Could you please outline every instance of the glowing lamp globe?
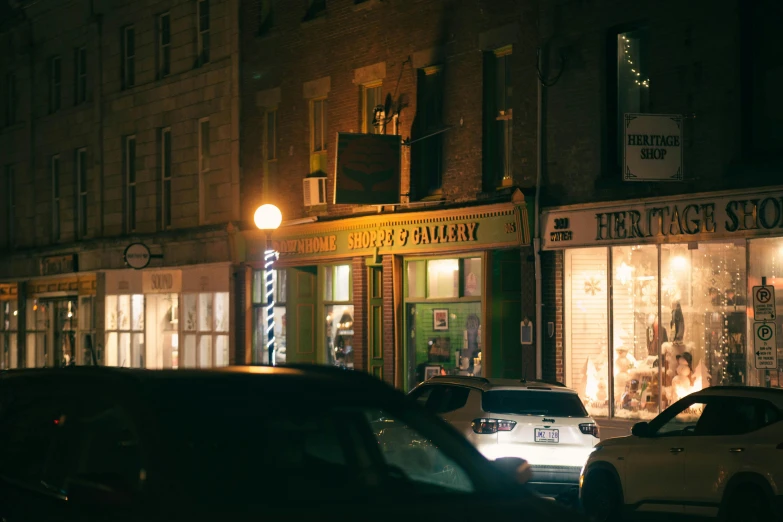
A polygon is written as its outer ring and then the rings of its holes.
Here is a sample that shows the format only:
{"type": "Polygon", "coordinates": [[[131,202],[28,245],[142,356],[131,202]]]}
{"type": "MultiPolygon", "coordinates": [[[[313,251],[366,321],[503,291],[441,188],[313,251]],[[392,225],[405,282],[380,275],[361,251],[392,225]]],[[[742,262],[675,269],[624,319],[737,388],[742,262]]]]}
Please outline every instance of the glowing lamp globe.
{"type": "Polygon", "coordinates": [[[275,205],[269,204],[263,204],[255,211],[254,218],[254,222],[258,229],[265,230],[274,230],[278,228],[282,221],[282,215],[280,210],[275,205]]]}

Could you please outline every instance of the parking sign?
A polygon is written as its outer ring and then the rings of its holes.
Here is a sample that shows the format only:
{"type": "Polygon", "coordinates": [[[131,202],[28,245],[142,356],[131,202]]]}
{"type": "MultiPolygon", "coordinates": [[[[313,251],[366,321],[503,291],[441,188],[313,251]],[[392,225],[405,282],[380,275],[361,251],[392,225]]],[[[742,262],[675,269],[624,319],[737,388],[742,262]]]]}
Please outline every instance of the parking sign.
{"type": "Polygon", "coordinates": [[[755,365],[756,369],[777,369],[777,363],[776,325],[774,323],[758,322],[753,322],[754,334],[754,343],[755,365]]]}
{"type": "Polygon", "coordinates": [[[775,294],[773,286],[766,285],[764,286],[753,286],[753,296],[754,318],[758,321],[774,321],[776,316],[775,303],[775,294]]]}

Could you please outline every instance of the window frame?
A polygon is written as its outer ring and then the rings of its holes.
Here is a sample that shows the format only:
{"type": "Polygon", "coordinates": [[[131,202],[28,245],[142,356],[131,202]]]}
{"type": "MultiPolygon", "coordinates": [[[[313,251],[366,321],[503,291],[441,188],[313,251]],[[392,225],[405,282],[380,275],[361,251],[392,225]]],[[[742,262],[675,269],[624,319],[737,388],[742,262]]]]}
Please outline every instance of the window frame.
{"type": "Polygon", "coordinates": [[[136,135],[132,134],[123,137],[123,169],[124,203],[124,228],[126,233],[130,233],[136,231],[136,186],[137,182],[136,177],[137,173],[136,166],[136,135]]]}
{"type": "Polygon", "coordinates": [[[211,62],[211,58],[210,54],[211,48],[210,29],[211,31],[210,9],[209,0],[197,0],[197,53],[197,62],[200,67],[211,62]]]}
{"type": "Polygon", "coordinates": [[[207,208],[208,200],[206,192],[207,186],[207,177],[211,167],[211,156],[210,145],[211,141],[210,126],[210,119],[207,117],[198,119],[198,128],[197,132],[198,146],[198,177],[199,199],[199,222],[202,224],[206,223],[209,217],[207,208]]]}
{"type": "Polygon", "coordinates": [[[213,291],[199,292],[182,292],[180,302],[180,314],[186,314],[190,311],[187,308],[187,296],[195,296],[195,320],[194,329],[186,329],[187,324],[182,326],[179,349],[179,368],[185,369],[194,368],[218,368],[231,365],[231,347],[230,343],[231,321],[231,294],[226,291],[213,291]],[[228,308],[227,312],[228,322],[224,330],[218,331],[216,327],[217,315],[215,311],[216,294],[228,294],[228,308]],[[202,329],[200,324],[201,298],[204,294],[210,295],[212,304],[212,315],[209,329],[202,329]],[[224,366],[216,366],[218,344],[217,337],[223,337],[227,339],[227,359],[224,366]],[[205,366],[200,365],[200,346],[202,337],[207,337],[211,339],[210,343],[209,364],[205,366]],[[195,366],[187,366],[187,340],[189,336],[195,337],[195,366]]]}
{"type": "MultiPolygon", "coordinates": [[[[146,334],[145,329],[147,305],[145,294],[123,293],[121,294],[110,294],[106,296],[106,300],[104,306],[104,319],[106,314],[111,312],[111,307],[109,306],[110,298],[114,298],[115,302],[115,306],[114,311],[117,315],[116,324],[116,328],[108,328],[110,322],[105,319],[104,334],[104,345],[103,364],[109,366],[108,358],[110,345],[109,341],[109,337],[112,333],[116,334],[116,347],[117,365],[114,367],[136,367],[131,364],[127,366],[123,366],[123,362],[120,358],[120,340],[121,334],[128,334],[130,340],[129,351],[131,362],[133,362],[136,354],[134,351],[134,338],[141,336],[144,341],[142,345],[146,345],[146,334]],[[133,313],[134,312],[133,303],[135,296],[141,296],[142,315],[143,319],[141,328],[134,328],[133,313]],[[120,321],[121,299],[123,296],[127,296],[129,305],[128,314],[128,328],[123,328],[120,321]]],[[[147,363],[146,358],[146,353],[143,351],[139,356],[142,363],[141,368],[145,368],[147,363]]]]}
{"type": "Polygon", "coordinates": [[[76,216],[76,233],[77,237],[82,238],[87,237],[88,233],[87,222],[88,201],[87,203],[88,191],[88,170],[87,147],[81,147],[75,151],[74,160],[74,169],[76,185],[76,205],[77,209],[76,216]]]}
{"type": "Polygon", "coordinates": [[[160,131],[159,139],[160,161],[160,210],[159,217],[161,230],[169,230],[172,226],[172,215],[171,211],[172,203],[172,173],[171,150],[172,144],[171,127],[163,127],[160,131]]]}
{"type": "Polygon", "coordinates": [[[485,252],[470,252],[446,257],[440,256],[432,256],[406,257],[403,262],[404,276],[403,294],[405,303],[415,304],[465,302],[483,302],[486,292],[486,271],[487,257],[485,252]],[[429,284],[428,261],[450,260],[451,259],[457,259],[459,264],[459,281],[458,296],[452,297],[429,297],[429,284]],[[478,284],[481,289],[481,293],[476,296],[466,296],[464,286],[464,259],[481,259],[481,279],[478,284]],[[425,261],[424,270],[425,282],[424,280],[425,297],[409,297],[408,265],[411,263],[425,261]]]}
{"type": "Polygon", "coordinates": [[[121,89],[128,89],[135,86],[135,48],[136,38],[134,25],[127,25],[122,28],[122,52],[121,57],[122,61],[121,78],[121,89]],[[128,42],[132,39],[132,45],[128,42]],[[129,35],[133,38],[129,39],[129,35]]]}
{"type": "Polygon", "coordinates": [[[75,105],[86,103],[87,99],[87,55],[86,46],[82,46],[75,49],[74,54],[74,89],[75,105]]]}
{"type": "Polygon", "coordinates": [[[165,78],[171,74],[171,19],[170,12],[167,11],[158,15],[156,20],[157,50],[156,56],[157,58],[157,79],[165,78]]]}
{"type": "Polygon", "coordinates": [[[49,61],[49,113],[53,114],[61,109],[62,91],[62,61],[61,56],[57,55],[51,57],[49,61]]]}
{"type": "Polygon", "coordinates": [[[380,105],[384,104],[379,102],[383,95],[383,84],[382,80],[378,80],[369,82],[360,86],[360,94],[361,120],[361,128],[363,133],[380,134],[384,134],[386,124],[384,122],[378,127],[373,127],[374,113],[374,107],[380,105]],[[371,107],[368,106],[368,95],[371,90],[376,97],[376,103],[371,107]]]}
{"type": "Polygon", "coordinates": [[[61,238],[61,219],[60,174],[61,167],[59,154],[51,155],[50,162],[51,201],[51,232],[52,242],[58,242],[61,238]]]}
{"type": "Polygon", "coordinates": [[[326,154],[328,149],[327,131],[328,127],[327,116],[328,97],[324,96],[310,99],[310,151],[311,155],[320,154],[326,154]],[[316,127],[316,115],[319,111],[318,107],[320,107],[320,132],[316,127]],[[317,137],[320,133],[320,145],[316,145],[317,141],[317,137]],[[319,146],[322,148],[315,148],[319,146]]]}

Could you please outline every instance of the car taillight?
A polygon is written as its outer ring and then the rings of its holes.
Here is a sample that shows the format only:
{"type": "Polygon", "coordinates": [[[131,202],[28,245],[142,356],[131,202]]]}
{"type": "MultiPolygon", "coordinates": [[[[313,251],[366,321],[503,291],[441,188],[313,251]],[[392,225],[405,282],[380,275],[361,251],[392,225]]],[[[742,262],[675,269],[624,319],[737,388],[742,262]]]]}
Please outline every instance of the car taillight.
{"type": "Polygon", "coordinates": [[[599,431],[599,425],[592,423],[587,423],[583,424],[579,424],[579,428],[582,433],[585,434],[591,435],[597,438],[601,437],[600,436],[599,431]]]}
{"type": "Polygon", "coordinates": [[[515,421],[499,419],[480,418],[472,421],[472,428],[475,433],[480,434],[493,434],[499,431],[510,431],[515,427],[516,423],[515,421]]]}

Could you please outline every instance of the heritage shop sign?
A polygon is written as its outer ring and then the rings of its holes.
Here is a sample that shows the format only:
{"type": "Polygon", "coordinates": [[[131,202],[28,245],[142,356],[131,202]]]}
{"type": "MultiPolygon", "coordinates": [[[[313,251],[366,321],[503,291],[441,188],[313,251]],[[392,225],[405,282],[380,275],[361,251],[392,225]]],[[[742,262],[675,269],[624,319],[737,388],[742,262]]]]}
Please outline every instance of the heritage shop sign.
{"type": "Polygon", "coordinates": [[[682,126],[682,115],[632,114],[624,114],[623,179],[627,181],[683,181],[682,126]]]}
{"type": "MultiPolygon", "coordinates": [[[[291,226],[278,229],[273,236],[273,247],[280,255],[278,265],[287,261],[323,257],[347,257],[389,254],[419,253],[487,248],[498,248],[528,244],[530,240],[527,221],[527,206],[508,203],[468,209],[402,213],[344,219],[331,222],[291,226]]],[[[250,235],[249,256],[254,256],[256,251],[261,252],[260,241],[250,235]]]]}
{"type": "Polygon", "coordinates": [[[673,198],[666,201],[644,201],[636,203],[569,210],[554,210],[544,212],[543,219],[544,230],[543,247],[548,250],[584,246],[596,246],[601,244],[682,242],[778,235],[783,235],[783,190],[775,192],[761,192],[743,195],[703,197],[688,199],[673,198]]]}

